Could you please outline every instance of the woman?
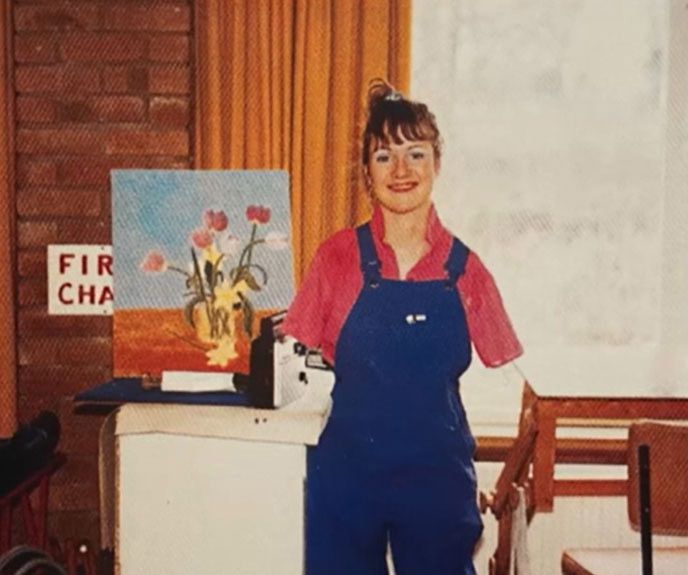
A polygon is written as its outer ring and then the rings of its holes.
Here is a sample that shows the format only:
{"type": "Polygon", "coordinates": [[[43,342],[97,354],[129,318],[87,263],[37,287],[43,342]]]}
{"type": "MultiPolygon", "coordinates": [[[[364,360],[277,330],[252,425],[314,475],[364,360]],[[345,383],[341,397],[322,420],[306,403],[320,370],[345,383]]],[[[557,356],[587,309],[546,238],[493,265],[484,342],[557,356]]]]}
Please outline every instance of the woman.
{"type": "Polygon", "coordinates": [[[441,141],[435,119],[424,104],[408,100],[382,81],[371,85],[362,153],[364,175],[374,206],[372,220],[359,228],[341,231],[326,241],[319,249],[282,329],[309,347],[321,347],[324,357],[333,364],[336,376],[331,416],[318,444],[309,451],[307,497],[307,575],[386,575],[386,550],[389,542],[397,575],[454,575],[474,573],[471,554],[483,528],[476,504],[476,483],[472,460],[475,445],[458,395],[458,379],[471,362],[471,342],[486,365],[500,366],[522,353],[491,277],[478,258],[440,224],[430,196],[441,162],[441,141]]]}

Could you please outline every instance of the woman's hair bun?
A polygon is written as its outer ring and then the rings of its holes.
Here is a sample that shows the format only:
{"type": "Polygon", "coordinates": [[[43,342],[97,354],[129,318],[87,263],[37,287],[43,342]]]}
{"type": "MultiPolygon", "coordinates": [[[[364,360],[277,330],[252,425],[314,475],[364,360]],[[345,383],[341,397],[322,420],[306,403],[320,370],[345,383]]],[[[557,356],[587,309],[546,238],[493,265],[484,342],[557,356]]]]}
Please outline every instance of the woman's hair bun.
{"type": "Polygon", "coordinates": [[[376,78],[370,81],[368,92],[368,108],[369,110],[375,107],[385,101],[394,101],[402,99],[401,94],[394,89],[391,85],[381,78],[376,78]]]}

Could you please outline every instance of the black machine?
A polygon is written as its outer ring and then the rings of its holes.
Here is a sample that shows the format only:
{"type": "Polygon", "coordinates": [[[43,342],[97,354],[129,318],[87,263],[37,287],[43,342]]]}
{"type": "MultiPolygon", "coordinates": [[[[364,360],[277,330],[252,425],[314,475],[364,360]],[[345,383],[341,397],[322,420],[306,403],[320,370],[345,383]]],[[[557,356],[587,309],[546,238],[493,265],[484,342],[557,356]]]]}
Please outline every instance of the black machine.
{"type": "Polygon", "coordinates": [[[48,411],[43,411],[29,423],[21,426],[11,438],[0,441],[0,494],[1,495],[9,491],[18,484],[33,471],[44,465],[52,455],[59,441],[60,435],[60,422],[55,413],[48,411]]]}
{"type": "Polygon", "coordinates": [[[235,374],[234,381],[236,389],[247,393],[251,405],[262,408],[279,408],[295,401],[305,394],[309,385],[327,385],[332,383],[334,378],[332,370],[318,351],[310,350],[292,338],[282,336],[279,328],[286,315],[286,310],[262,319],[260,323],[260,333],[252,343],[250,355],[250,375],[235,374]]]}

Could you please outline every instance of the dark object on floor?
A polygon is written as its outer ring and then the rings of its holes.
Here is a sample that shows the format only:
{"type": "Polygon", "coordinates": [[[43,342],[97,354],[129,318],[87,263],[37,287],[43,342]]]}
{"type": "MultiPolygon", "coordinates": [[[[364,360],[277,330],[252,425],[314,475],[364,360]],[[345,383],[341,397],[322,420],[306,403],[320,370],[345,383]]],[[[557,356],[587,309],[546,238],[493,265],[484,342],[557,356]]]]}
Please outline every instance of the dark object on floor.
{"type": "Polygon", "coordinates": [[[82,540],[78,542],[68,539],[66,542],[66,564],[69,575],[98,575],[99,571],[97,564],[97,560],[93,545],[87,540],[82,540]]]}
{"type": "Polygon", "coordinates": [[[43,466],[49,461],[59,441],[60,433],[60,421],[54,412],[43,411],[28,424],[22,425],[11,439],[0,440],[0,468],[2,472],[0,476],[0,497],[24,480],[29,474],[43,466]]]}
{"type": "Polygon", "coordinates": [[[28,424],[24,424],[10,439],[0,440],[0,554],[9,551],[12,546],[12,529],[14,512],[20,509],[24,530],[24,542],[40,549],[46,549],[47,516],[50,478],[66,461],[64,454],[55,452],[60,436],[60,423],[55,413],[43,411],[28,424]]]}
{"type": "MultiPolygon", "coordinates": [[[[83,539],[76,541],[70,538],[62,542],[51,537],[50,542],[51,554],[57,561],[65,566],[68,575],[113,575],[114,571],[114,557],[112,551],[102,550],[97,554],[94,546],[89,539],[83,539]]],[[[4,575],[1,571],[0,575],[4,575]]]]}
{"type": "Polygon", "coordinates": [[[24,542],[41,549],[47,549],[47,517],[50,480],[54,473],[65,464],[66,458],[64,454],[58,452],[51,454],[46,464],[27,475],[23,480],[6,493],[0,496],[0,555],[11,548],[13,517],[15,511],[21,509],[21,518],[23,523],[25,538],[24,542]]]}
{"type": "Polygon", "coordinates": [[[67,575],[67,571],[60,564],[56,562],[42,550],[24,545],[20,545],[11,549],[6,553],[0,556],[0,575],[67,575]]]}
{"type": "Polygon", "coordinates": [[[114,554],[113,550],[109,549],[101,549],[99,553],[98,560],[98,575],[113,575],[115,570],[114,569],[114,554]]]}

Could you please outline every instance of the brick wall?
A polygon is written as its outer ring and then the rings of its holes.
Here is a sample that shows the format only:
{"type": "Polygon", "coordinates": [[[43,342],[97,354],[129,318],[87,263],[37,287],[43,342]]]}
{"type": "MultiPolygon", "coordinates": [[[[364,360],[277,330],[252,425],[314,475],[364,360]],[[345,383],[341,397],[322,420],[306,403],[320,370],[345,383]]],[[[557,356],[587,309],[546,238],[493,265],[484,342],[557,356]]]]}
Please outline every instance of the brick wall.
{"type": "Polygon", "coordinates": [[[101,416],[73,414],[72,396],[77,392],[107,380],[111,374],[111,320],[103,317],[64,317],[47,315],[46,245],[56,243],[111,243],[109,170],[113,168],[188,168],[191,163],[191,91],[193,75],[189,61],[192,42],[192,9],[189,0],[96,0],[63,2],[54,0],[13,1],[14,50],[14,80],[16,96],[16,173],[18,320],[18,394],[20,421],[27,421],[43,408],[58,411],[63,427],[62,450],[68,454],[68,465],[55,477],[51,497],[51,530],[59,537],[88,537],[97,541],[97,441],[101,416]]]}

